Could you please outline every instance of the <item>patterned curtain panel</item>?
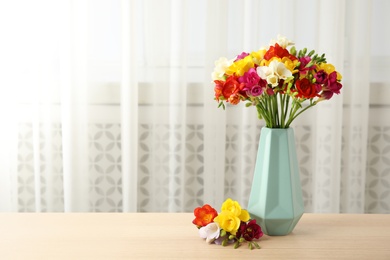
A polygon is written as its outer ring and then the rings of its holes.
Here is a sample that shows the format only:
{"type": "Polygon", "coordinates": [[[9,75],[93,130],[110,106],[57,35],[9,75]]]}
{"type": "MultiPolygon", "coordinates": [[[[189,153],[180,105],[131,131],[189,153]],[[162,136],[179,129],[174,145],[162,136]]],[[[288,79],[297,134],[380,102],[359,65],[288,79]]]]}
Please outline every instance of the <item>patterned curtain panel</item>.
{"type": "Polygon", "coordinates": [[[188,212],[206,203],[219,206],[228,196],[247,206],[260,133],[263,124],[253,107],[227,106],[225,111],[217,108],[211,76],[215,60],[221,57],[233,58],[242,52],[256,51],[281,34],[294,41],[298,49],[306,47],[327,54],[327,60],[336,66],[343,76],[341,94],[308,110],[292,124],[295,134],[305,208],[305,212],[350,213],[390,213],[390,101],[390,80],[386,77],[390,71],[390,36],[382,33],[383,24],[389,24],[390,2],[385,0],[365,1],[339,0],[317,1],[239,1],[231,0],[201,1],[197,0],[99,1],[40,1],[0,3],[0,30],[5,40],[0,48],[1,84],[0,106],[0,211],[13,212],[188,212]]]}

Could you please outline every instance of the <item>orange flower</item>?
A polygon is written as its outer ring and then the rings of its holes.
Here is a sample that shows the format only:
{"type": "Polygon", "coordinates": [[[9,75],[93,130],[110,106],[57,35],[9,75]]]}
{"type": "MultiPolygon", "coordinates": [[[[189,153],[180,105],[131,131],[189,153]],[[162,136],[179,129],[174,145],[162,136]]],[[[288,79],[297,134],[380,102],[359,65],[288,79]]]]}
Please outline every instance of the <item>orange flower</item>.
{"type": "MultiPolygon", "coordinates": [[[[229,76],[226,81],[222,81],[218,80],[214,81],[215,83],[215,89],[214,87],[215,94],[215,98],[218,102],[220,99],[224,100],[228,100],[229,102],[229,99],[232,95],[236,95],[242,88],[245,84],[240,84],[235,76],[229,76]]],[[[237,101],[234,97],[230,100],[237,101]]]]}
{"type": "Polygon", "coordinates": [[[209,205],[207,204],[203,205],[205,206],[195,208],[194,211],[195,218],[192,223],[199,227],[202,227],[207,225],[212,222],[213,222],[214,218],[218,215],[217,211],[209,205]]]}

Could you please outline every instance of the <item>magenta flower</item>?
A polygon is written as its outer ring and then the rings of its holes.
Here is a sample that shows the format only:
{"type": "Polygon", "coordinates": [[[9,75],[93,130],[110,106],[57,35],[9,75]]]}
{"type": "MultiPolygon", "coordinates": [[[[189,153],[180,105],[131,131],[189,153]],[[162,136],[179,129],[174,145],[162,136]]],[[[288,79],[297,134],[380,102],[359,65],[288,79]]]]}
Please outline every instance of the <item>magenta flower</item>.
{"type": "Polygon", "coordinates": [[[243,52],[239,55],[238,55],[235,61],[240,60],[244,58],[249,55],[249,53],[243,52]]]}
{"type": "Polygon", "coordinates": [[[258,84],[260,80],[260,78],[255,69],[253,68],[250,69],[241,77],[237,79],[241,83],[245,83],[245,87],[244,90],[249,90],[254,86],[258,84]]]}
{"type": "Polygon", "coordinates": [[[321,98],[328,100],[333,96],[333,92],[324,90],[321,94],[321,98]]]}
{"type": "Polygon", "coordinates": [[[260,96],[263,92],[263,88],[258,85],[256,85],[252,87],[250,91],[247,92],[249,92],[248,95],[255,96],[253,97],[260,96]]]}
{"type": "Polygon", "coordinates": [[[317,72],[314,76],[316,80],[316,83],[322,84],[326,82],[328,76],[326,72],[323,70],[321,70],[317,72]]]}
{"type": "Polygon", "coordinates": [[[338,94],[340,93],[340,89],[342,88],[342,84],[337,81],[337,72],[335,71],[328,76],[327,89],[333,93],[338,94]]]}
{"type": "Polygon", "coordinates": [[[314,68],[314,65],[313,65],[309,67],[305,67],[310,63],[311,59],[309,56],[307,56],[299,58],[300,65],[299,68],[300,74],[304,75],[305,74],[310,70],[314,68]]]}

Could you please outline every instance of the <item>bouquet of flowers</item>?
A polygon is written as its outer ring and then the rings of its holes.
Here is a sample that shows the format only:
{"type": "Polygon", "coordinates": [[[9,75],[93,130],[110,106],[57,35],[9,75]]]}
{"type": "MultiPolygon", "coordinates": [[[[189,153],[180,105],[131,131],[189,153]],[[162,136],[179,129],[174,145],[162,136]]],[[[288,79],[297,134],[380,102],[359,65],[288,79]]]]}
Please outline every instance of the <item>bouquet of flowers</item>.
{"type": "Polygon", "coordinates": [[[215,62],[215,68],[212,75],[215,85],[215,99],[225,110],[225,103],[236,105],[242,101],[247,101],[246,106],[255,106],[260,119],[264,119],[267,128],[288,128],[294,119],[307,109],[314,106],[321,101],[330,99],[335,94],[339,94],[342,87],[341,80],[341,74],[337,72],[332,64],[326,62],[325,54],[317,55],[314,50],[307,53],[307,49],[296,51],[294,43],[284,37],[278,36],[278,40],[273,40],[268,48],[249,53],[244,52],[232,59],[221,58],[215,62]],[[304,107],[302,103],[308,99],[308,105],[304,107]]]}
{"type": "Polygon", "coordinates": [[[195,208],[194,212],[195,218],[193,222],[199,229],[199,233],[200,237],[205,238],[207,243],[213,243],[225,246],[234,243],[234,248],[238,248],[246,240],[250,249],[258,248],[259,250],[260,247],[254,240],[264,236],[260,226],[257,224],[255,219],[251,220],[248,211],[241,208],[240,204],[238,202],[228,198],[222,205],[220,214],[213,208],[210,205],[206,204],[201,207],[195,208]]]}

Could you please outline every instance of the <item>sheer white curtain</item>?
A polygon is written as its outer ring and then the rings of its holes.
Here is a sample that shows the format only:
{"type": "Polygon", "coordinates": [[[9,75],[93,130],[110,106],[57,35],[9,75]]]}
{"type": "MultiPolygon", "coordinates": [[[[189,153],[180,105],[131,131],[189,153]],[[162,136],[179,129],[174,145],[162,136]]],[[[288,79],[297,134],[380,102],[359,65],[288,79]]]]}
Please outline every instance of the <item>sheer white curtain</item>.
{"type": "Polygon", "coordinates": [[[266,45],[280,33],[295,41],[297,48],[315,49],[319,53],[326,53],[328,59],[343,75],[342,94],[307,111],[294,124],[306,212],[390,212],[390,166],[388,157],[390,152],[390,102],[383,97],[390,93],[389,80],[385,77],[390,71],[390,34],[379,29],[390,22],[387,14],[390,8],[386,0],[359,1],[339,0],[315,1],[305,0],[285,1],[163,0],[131,1],[77,0],[40,1],[20,1],[0,4],[0,24],[2,39],[0,51],[1,76],[0,111],[0,211],[124,211],[192,211],[194,207],[207,203],[218,206],[227,196],[247,205],[260,130],[263,125],[257,118],[255,109],[229,105],[225,111],[217,109],[210,75],[216,59],[223,57],[232,58],[244,51],[249,52],[266,45]]]}

